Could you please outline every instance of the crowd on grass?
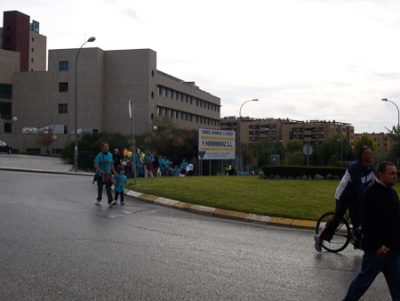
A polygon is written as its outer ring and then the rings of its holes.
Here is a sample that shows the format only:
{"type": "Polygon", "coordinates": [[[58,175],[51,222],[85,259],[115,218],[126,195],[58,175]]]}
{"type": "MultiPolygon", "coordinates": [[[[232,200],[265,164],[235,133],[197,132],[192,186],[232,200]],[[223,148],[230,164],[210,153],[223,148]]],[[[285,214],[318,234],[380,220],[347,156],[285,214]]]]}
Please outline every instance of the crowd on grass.
{"type": "Polygon", "coordinates": [[[236,175],[237,176],[245,176],[254,175],[258,175],[263,172],[261,170],[261,172],[255,168],[252,170],[251,170],[247,168],[233,168],[233,166],[229,163],[225,165],[225,175],[228,176],[236,175]]]}
{"type": "Polygon", "coordinates": [[[153,152],[149,150],[142,151],[138,148],[133,146],[123,149],[122,153],[116,148],[113,152],[114,167],[117,171],[120,166],[123,166],[127,178],[134,178],[135,168],[136,170],[137,177],[141,177],[146,178],[150,177],[173,176],[181,177],[188,176],[193,176],[193,164],[183,159],[179,164],[175,164],[165,156],[157,155],[153,152]]]}

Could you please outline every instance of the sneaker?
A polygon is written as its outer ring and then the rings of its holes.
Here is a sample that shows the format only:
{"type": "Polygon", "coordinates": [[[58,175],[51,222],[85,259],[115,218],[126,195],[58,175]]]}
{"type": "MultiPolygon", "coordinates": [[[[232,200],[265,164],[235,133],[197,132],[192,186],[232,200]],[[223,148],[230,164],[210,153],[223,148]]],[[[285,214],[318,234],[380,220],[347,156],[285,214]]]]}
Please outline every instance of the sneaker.
{"type": "Polygon", "coordinates": [[[315,235],[314,238],[315,243],[314,245],[315,249],[317,252],[321,252],[322,250],[322,243],[318,235],[315,235]]]}
{"type": "Polygon", "coordinates": [[[125,205],[125,202],[121,202],[121,205],[125,205]]]}
{"type": "Polygon", "coordinates": [[[99,200],[97,200],[95,204],[96,205],[101,205],[101,201],[99,200]]]}
{"type": "Polygon", "coordinates": [[[109,208],[113,207],[116,203],[116,201],[112,201],[109,205],[109,208]]]}

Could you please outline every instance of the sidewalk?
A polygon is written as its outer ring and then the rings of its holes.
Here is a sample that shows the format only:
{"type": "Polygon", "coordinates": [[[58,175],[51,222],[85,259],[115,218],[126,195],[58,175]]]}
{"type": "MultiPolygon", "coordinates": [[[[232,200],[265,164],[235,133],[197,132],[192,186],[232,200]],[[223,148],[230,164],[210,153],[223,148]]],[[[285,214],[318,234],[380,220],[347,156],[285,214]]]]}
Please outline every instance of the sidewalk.
{"type": "MultiPolygon", "coordinates": [[[[256,223],[280,226],[296,228],[310,229],[314,229],[316,222],[314,221],[280,218],[246,213],[192,204],[138,192],[126,189],[125,194],[153,204],[171,207],[200,214],[256,223]]],[[[0,153],[0,170],[23,171],[46,173],[52,173],[87,176],[93,177],[93,172],[74,171],[73,165],[63,163],[60,158],[43,156],[34,156],[14,154],[6,154],[0,153]]]]}

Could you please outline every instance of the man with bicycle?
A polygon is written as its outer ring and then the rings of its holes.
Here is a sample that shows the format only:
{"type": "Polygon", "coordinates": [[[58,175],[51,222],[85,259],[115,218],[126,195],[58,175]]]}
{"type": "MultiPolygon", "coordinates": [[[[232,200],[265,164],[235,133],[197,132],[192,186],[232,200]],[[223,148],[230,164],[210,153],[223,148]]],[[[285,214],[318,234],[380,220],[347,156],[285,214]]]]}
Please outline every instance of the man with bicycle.
{"type": "Polygon", "coordinates": [[[396,166],[392,163],[387,161],[379,164],[377,171],[378,180],[367,189],[361,198],[361,223],[363,231],[363,237],[362,246],[364,253],[361,268],[357,275],[351,283],[344,301],[355,301],[360,299],[380,273],[384,274],[392,300],[400,301],[400,207],[399,197],[393,187],[397,182],[398,177],[396,166]]]}
{"type": "Polygon", "coordinates": [[[360,206],[359,202],[362,194],[369,184],[376,179],[373,169],[371,165],[373,157],[372,151],[370,147],[364,146],[358,151],[358,160],[353,161],[347,169],[338,186],[335,193],[336,205],[334,216],[326,225],[319,235],[314,235],[315,244],[314,244],[316,251],[321,252],[322,250],[322,240],[330,241],[339,223],[342,219],[347,209],[349,209],[353,226],[353,230],[356,232],[360,225],[359,219],[360,211],[360,206]]]}

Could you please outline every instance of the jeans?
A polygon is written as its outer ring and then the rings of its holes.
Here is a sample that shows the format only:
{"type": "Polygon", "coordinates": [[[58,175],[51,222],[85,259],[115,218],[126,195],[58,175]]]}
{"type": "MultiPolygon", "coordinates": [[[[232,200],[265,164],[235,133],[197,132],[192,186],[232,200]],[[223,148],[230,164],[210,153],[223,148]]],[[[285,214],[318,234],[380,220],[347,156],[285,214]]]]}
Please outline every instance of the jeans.
{"type": "Polygon", "coordinates": [[[347,209],[349,208],[351,218],[353,227],[353,229],[357,229],[360,225],[359,220],[359,206],[357,200],[350,201],[348,200],[336,200],[336,206],[335,213],[332,219],[327,223],[325,227],[322,231],[319,236],[320,240],[325,240],[330,241],[335,231],[343,217],[347,209]]]}
{"type": "Polygon", "coordinates": [[[103,185],[105,185],[106,189],[107,197],[108,197],[108,201],[109,205],[113,200],[112,197],[111,186],[103,184],[102,180],[102,176],[96,175],[97,181],[98,191],[98,195],[97,200],[101,202],[103,190],[103,185]]]}
{"type": "Polygon", "coordinates": [[[120,202],[123,203],[124,201],[124,191],[120,192],[115,191],[115,195],[114,200],[118,200],[118,195],[120,195],[120,202]]]}
{"type": "Polygon", "coordinates": [[[393,301],[400,301],[400,253],[377,254],[370,252],[365,252],[363,256],[362,265],[360,270],[352,282],[346,296],[343,301],[355,301],[360,299],[373,282],[379,273],[382,272],[386,280],[393,301]]]}

